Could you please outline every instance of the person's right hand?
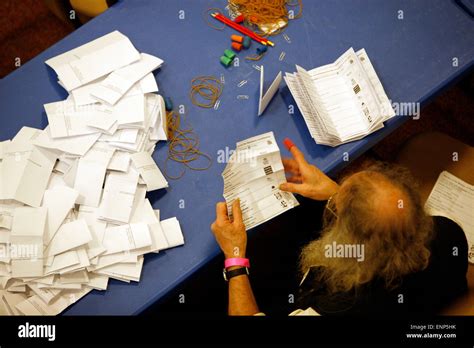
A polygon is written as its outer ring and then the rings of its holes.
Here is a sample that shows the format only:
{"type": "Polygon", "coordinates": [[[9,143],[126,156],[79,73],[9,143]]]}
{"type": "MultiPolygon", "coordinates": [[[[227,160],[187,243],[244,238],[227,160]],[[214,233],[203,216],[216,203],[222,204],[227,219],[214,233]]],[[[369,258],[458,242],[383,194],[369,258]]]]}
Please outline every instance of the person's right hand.
{"type": "Polygon", "coordinates": [[[279,186],[281,190],[298,194],[311,199],[323,201],[329,199],[339,189],[339,185],[315,166],[308,163],[305,159],[303,154],[295,145],[291,144],[290,151],[293,157],[294,158],[283,158],[282,160],[286,173],[290,175],[287,179],[289,183],[284,183],[279,186]]]}

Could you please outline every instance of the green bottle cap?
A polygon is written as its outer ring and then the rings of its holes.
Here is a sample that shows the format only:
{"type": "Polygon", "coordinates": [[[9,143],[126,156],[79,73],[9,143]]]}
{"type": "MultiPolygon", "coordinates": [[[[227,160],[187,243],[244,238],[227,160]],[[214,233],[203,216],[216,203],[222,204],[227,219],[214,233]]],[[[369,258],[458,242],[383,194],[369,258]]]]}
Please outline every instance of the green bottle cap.
{"type": "Polygon", "coordinates": [[[234,59],[236,55],[233,51],[229,49],[225,49],[224,54],[224,55],[232,60],[234,59]]]}
{"type": "Polygon", "coordinates": [[[232,59],[228,58],[230,57],[225,56],[221,56],[220,58],[220,62],[226,67],[227,67],[232,63],[232,59]]]}

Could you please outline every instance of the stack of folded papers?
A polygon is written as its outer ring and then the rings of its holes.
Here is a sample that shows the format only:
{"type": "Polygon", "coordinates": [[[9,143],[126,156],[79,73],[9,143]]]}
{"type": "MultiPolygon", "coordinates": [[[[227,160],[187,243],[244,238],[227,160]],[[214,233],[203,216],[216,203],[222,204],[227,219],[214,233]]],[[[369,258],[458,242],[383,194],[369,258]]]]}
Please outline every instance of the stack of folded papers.
{"type": "Polygon", "coordinates": [[[166,140],[165,108],[163,98],[153,93],[158,89],[152,72],[164,62],[160,59],[137,51],[127,37],[118,32],[113,32],[87,44],[46,61],[58,74],[59,82],[70,94],[66,100],[44,105],[49,124],[44,130],[23,127],[14,138],[0,143],[0,315],[57,315],[93,289],[106,290],[110,278],[126,282],[139,281],[145,254],[185,244],[178,219],[172,218],[160,221],[159,211],[154,209],[146,197],[146,192],[169,187],[167,182],[151,156],[158,140],[166,140]]]}
{"type": "Polygon", "coordinates": [[[287,73],[284,78],[304,118],[310,132],[316,143],[325,145],[334,146],[360,139],[369,134],[383,127],[383,122],[394,116],[395,113],[378,77],[364,49],[356,52],[351,48],[333,63],[307,71],[297,65],[296,73],[287,73]]]}
{"type": "Polygon", "coordinates": [[[227,204],[228,213],[232,218],[232,206],[235,199],[239,199],[242,212],[242,218],[247,230],[257,226],[299,205],[293,194],[279,190],[280,184],[285,183],[286,179],[279,148],[272,132],[269,132],[238,142],[235,150],[232,154],[227,165],[222,174],[224,185],[223,195],[227,204]]]}

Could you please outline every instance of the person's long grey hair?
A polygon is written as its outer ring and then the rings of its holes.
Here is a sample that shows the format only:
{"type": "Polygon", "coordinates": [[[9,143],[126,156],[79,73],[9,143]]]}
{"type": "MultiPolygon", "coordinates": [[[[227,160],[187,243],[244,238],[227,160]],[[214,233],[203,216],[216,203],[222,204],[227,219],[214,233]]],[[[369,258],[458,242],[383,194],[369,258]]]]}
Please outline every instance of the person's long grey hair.
{"type": "Polygon", "coordinates": [[[303,275],[311,267],[319,267],[317,281],[323,281],[330,292],[348,291],[377,278],[383,280],[387,288],[395,287],[403,276],[426,268],[430,259],[429,243],[431,239],[433,227],[432,218],[425,214],[416,182],[408,170],[400,166],[379,162],[369,167],[359,174],[356,180],[350,180],[338,199],[337,218],[325,212],[321,237],[304,247],[300,256],[300,270],[303,275]],[[326,248],[334,243],[338,245],[363,245],[364,256],[362,262],[356,258],[340,257],[326,257],[326,248]],[[388,197],[380,196],[380,184],[383,180],[399,194],[400,198],[394,202],[399,210],[392,214],[381,214],[381,202],[388,197]]]}

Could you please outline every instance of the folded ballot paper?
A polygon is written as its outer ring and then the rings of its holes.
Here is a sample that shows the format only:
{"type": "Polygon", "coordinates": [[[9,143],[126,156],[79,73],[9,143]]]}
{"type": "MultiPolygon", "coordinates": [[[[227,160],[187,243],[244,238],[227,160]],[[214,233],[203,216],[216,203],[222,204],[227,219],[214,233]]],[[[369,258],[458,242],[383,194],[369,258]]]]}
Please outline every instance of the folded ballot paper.
{"type": "Polygon", "coordinates": [[[285,80],[293,96],[315,142],[319,144],[334,146],[360,139],[369,134],[383,127],[383,122],[394,116],[395,113],[378,77],[364,49],[354,52],[352,47],[333,63],[307,71],[297,65],[296,73],[286,73],[285,80]]]}
{"type": "Polygon", "coordinates": [[[277,143],[272,131],[237,143],[236,149],[232,154],[226,167],[222,174],[224,182],[224,191],[223,195],[227,204],[228,213],[232,218],[232,205],[235,199],[240,199],[243,218],[246,228],[250,229],[263,223],[300,204],[292,193],[281,191],[278,186],[286,181],[285,173],[277,143]]]}
{"type": "Polygon", "coordinates": [[[116,31],[45,62],[57,72],[60,84],[70,93],[66,100],[44,104],[49,125],[43,130],[23,127],[14,138],[0,143],[0,315],[57,315],[92,290],[106,290],[110,278],[125,282],[139,281],[145,255],[185,244],[179,221],[175,218],[160,220],[159,211],[153,209],[146,196],[147,192],[168,187],[168,183],[151,156],[158,140],[166,140],[166,123],[164,99],[156,93],[157,85],[152,72],[164,62],[160,59],[137,51],[127,37],[116,31]]]}

